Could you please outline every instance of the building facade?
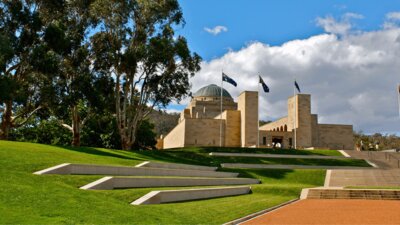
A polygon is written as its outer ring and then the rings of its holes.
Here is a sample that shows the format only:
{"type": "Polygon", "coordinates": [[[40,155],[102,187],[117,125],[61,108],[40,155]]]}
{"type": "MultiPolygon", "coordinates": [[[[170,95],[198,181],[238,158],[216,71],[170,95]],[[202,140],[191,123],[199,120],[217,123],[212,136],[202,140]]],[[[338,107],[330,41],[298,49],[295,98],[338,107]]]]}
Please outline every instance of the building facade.
{"type": "Polygon", "coordinates": [[[285,117],[259,127],[258,124],[258,92],[250,91],[245,91],[240,94],[236,103],[228,92],[222,88],[222,114],[221,111],[221,88],[213,84],[200,89],[194,94],[191,102],[181,113],[177,126],[172,130],[165,137],[161,137],[158,141],[157,148],[164,149],[195,146],[251,147],[271,147],[277,143],[284,148],[292,148],[295,143],[297,148],[354,149],[353,136],[353,125],[325,124],[319,124],[317,115],[311,113],[311,96],[307,94],[300,94],[293,96],[288,99],[288,115],[285,117]]]}

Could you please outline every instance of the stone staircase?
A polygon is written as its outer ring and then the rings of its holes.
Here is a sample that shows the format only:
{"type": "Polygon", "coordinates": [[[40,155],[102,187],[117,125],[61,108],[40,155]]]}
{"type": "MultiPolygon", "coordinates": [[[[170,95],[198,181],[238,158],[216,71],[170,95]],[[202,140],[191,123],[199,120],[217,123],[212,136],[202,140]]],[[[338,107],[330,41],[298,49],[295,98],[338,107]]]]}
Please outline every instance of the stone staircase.
{"type": "Polygon", "coordinates": [[[385,190],[365,189],[361,190],[357,189],[333,189],[313,188],[308,189],[304,189],[302,193],[302,199],[354,199],[377,200],[400,200],[400,190],[385,190]]]}
{"type": "Polygon", "coordinates": [[[345,152],[349,155],[354,158],[367,160],[373,163],[379,167],[381,169],[387,169],[400,168],[400,153],[390,152],[382,152],[368,151],[364,151],[346,150],[345,152]]]}

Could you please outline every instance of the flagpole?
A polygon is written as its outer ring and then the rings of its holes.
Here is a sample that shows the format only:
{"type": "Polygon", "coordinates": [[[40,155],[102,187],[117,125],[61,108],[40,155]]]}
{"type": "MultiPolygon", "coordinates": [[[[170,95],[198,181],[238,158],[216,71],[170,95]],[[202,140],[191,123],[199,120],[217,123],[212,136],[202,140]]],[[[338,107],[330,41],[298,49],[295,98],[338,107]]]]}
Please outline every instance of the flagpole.
{"type": "Polygon", "coordinates": [[[259,95],[260,91],[260,76],[259,74],[258,90],[258,116],[257,125],[258,123],[257,132],[257,145],[256,145],[259,149],[260,143],[260,134],[259,130],[260,126],[259,127],[260,119],[259,112],[260,106],[259,101],[260,103],[260,93],[259,95]]]}
{"type": "MultiPolygon", "coordinates": [[[[297,104],[296,97],[296,88],[294,84],[294,108],[293,106],[294,112],[294,121],[293,119],[294,123],[293,125],[294,135],[294,149],[298,148],[297,147],[296,132],[296,102],[297,104]]],[[[295,81],[296,83],[296,80],[295,81]]]]}
{"type": "Polygon", "coordinates": [[[222,114],[223,102],[222,97],[223,99],[223,70],[222,68],[221,79],[221,97],[220,102],[221,100],[220,105],[220,147],[222,147],[222,114]]]}

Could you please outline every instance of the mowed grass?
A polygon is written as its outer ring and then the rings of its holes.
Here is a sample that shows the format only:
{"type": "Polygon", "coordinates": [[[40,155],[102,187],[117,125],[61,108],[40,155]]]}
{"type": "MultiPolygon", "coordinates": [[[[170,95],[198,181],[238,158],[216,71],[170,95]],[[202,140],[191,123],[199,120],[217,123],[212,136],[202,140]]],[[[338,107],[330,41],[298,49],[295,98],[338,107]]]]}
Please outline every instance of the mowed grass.
{"type": "MultiPolygon", "coordinates": [[[[344,159],[307,159],[285,158],[266,158],[242,157],[209,156],[209,152],[216,152],[214,148],[184,148],[186,149],[174,150],[150,151],[143,152],[142,155],[156,160],[181,163],[196,164],[212,166],[220,166],[221,163],[238,163],[261,164],[274,164],[297,165],[313,165],[336,166],[346,166],[367,167],[371,167],[365,160],[342,158],[344,159]]],[[[316,155],[332,155],[336,156],[337,153],[341,155],[338,151],[332,150],[312,150],[314,151],[304,150],[277,150],[265,149],[263,152],[275,154],[310,155],[315,151],[316,155]]],[[[247,148],[242,150],[242,152],[250,153],[254,149],[247,148]]],[[[216,151],[224,152],[228,152],[226,147],[216,151]]],[[[234,152],[239,152],[236,148],[234,152]]]]}
{"type": "MultiPolygon", "coordinates": [[[[309,150],[305,150],[283,149],[261,148],[251,148],[229,147],[186,147],[185,151],[201,153],[220,152],[225,152],[238,153],[242,152],[251,153],[274,154],[278,154],[301,155],[312,155],[333,156],[343,156],[339,151],[335,150],[325,150],[321,149],[309,150]]],[[[175,148],[177,149],[171,149],[168,151],[180,151],[183,149],[179,148],[175,148]]]]}
{"type": "MultiPolygon", "coordinates": [[[[241,173],[241,177],[248,177],[260,179],[262,184],[252,185],[253,194],[180,203],[137,206],[130,205],[131,202],[152,190],[156,190],[160,188],[145,188],[99,191],[82,190],[78,188],[103,176],[65,175],[32,175],[33,172],[63,163],[75,163],[98,164],[133,166],[147,160],[206,165],[216,165],[216,161],[200,150],[191,149],[178,151],[141,151],[131,152],[93,148],[70,148],[28,143],[0,141],[0,161],[1,165],[0,174],[0,224],[7,224],[220,224],[298,197],[302,188],[324,185],[325,170],[261,170],[253,169],[227,170],[241,173]]],[[[174,188],[161,188],[162,189],[176,189],[174,188]]]]}

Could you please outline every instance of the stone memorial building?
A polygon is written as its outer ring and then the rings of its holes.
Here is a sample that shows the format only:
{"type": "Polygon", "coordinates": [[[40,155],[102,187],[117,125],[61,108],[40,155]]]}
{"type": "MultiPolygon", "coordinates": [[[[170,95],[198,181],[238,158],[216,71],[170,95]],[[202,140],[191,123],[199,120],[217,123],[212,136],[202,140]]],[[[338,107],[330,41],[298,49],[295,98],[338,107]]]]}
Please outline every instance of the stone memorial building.
{"type": "Polygon", "coordinates": [[[353,129],[352,125],[327,124],[318,124],[318,115],[311,113],[311,96],[308,94],[298,94],[288,99],[288,115],[277,120],[259,127],[259,135],[257,131],[258,127],[258,92],[252,91],[244,91],[239,96],[236,103],[229,93],[224,89],[222,95],[223,106],[221,115],[221,88],[216,85],[212,84],[198,90],[193,96],[192,100],[188,106],[181,112],[177,126],[164,137],[158,139],[157,148],[164,149],[195,146],[251,147],[270,147],[274,144],[278,143],[284,148],[291,148],[294,144],[294,133],[296,133],[296,144],[297,148],[317,148],[340,149],[353,149],[353,129]]]}

